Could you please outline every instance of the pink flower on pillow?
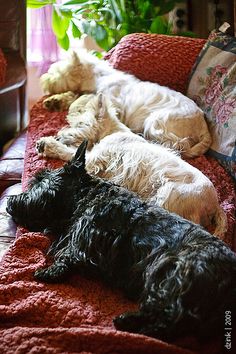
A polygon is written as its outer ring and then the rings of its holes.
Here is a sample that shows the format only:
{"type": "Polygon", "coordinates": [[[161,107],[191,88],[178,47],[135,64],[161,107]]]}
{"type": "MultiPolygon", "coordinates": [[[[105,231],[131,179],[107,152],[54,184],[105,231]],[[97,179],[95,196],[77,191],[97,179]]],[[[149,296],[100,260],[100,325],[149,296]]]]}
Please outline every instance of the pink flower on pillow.
{"type": "Polygon", "coordinates": [[[216,65],[216,66],[211,68],[210,79],[213,80],[221,78],[223,75],[227,73],[227,68],[220,65],[216,65]]]}
{"type": "Polygon", "coordinates": [[[216,123],[221,124],[225,124],[230,118],[233,112],[236,107],[236,98],[232,97],[229,97],[225,99],[219,99],[215,104],[213,108],[214,114],[216,118],[216,123]]]}
{"type": "Polygon", "coordinates": [[[222,91],[222,87],[221,82],[220,82],[216,80],[213,82],[211,82],[211,84],[206,90],[205,94],[205,98],[206,104],[210,104],[214,103],[214,102],[220,95],[222,91]]]}
{"type": "Polygon", "coordinates": [[[227,68],[224,67],[220,65],[216,65],[215,67],[211,67],[207,69],[208,76],[206,80],[205,103],[209,105],[213,104],[218,97],[219,97],[222,92],[223,89],[222,84],[222,78],[227,72],[227,68]]]}

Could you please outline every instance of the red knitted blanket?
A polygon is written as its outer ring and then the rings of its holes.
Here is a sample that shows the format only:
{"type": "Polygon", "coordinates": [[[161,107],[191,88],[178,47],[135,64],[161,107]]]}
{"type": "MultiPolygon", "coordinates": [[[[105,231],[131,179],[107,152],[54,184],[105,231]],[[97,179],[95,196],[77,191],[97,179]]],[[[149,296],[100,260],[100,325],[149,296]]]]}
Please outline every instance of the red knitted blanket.
{"type": "MultiPolygon", "coordinates": [[[[99,281],[85,279],[76,275],[71,276],[64,284],[46,284],[35,281],[33,277],[34,271],[45,264],[46,258],[45,254],[50,242],[47,236],[37,233],[31,233],[18,228],[17,239],[4,258],[0,266],[0,353],[54,353],[139,354],[189,354],[193,353],[218,354],[222,353],[222,343],[224,336],[204,344],[200,344],[193,338],[185,338],[171,345],[167,343],[140,335],[116,331],[112,322],[113,317],[123,312],[137,308],[137,304],[130,302],[119,291],[111,289],[99,281]]],[[[32,109],[28,134],[23,184],[24,189],[30,177],[38,170],[46,166],[55,168],[61,165],[62,161],[42,159],[37,156],[35,149],[35,142],[39,137],[47,135],[54,135],[64,124],[65,113],[50,113],[43,109],[40,101],[32,109]]],[[[191,162],[210,177],[217,189],[221,203],[227,215],[229,223],[229,229],[226,239],[230,244],[232,240],[235,208],[233,183],[218,163],[205,157],[200,157],[191,162]]]]}

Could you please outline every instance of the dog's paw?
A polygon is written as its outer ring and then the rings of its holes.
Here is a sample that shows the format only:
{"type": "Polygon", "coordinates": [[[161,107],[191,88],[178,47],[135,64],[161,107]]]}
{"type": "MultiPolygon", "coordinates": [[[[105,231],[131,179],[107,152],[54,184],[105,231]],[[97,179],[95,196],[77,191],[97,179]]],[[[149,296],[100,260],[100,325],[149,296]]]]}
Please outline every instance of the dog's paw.
{"type": "Polygon", "coordinates": [[[39,139],[36,143],[36,150],[38,154],[43,154],[44,152],[45,142],[44,138],[39,139]]]}
{"type": "Polygon", "coordinates": [[[40,139],[36,142],[36,150],[40,157],[47,157],[55,159],[60,159],[64,161],[70,161],[75,152],[76,148],[70,148],[57,139],[57,137],[50,136],[48,137],[44,137],[40,139]]]}
{"type": "Polygon", "coordinates": [[[48,283],[58,283],[64,280],[65,277],[68,271],[68,267],[64,265],[60,265],[52,264],[51,266],[47,268],[43,268],[37,269],[34,273],[34,278],[41,281],[48,283]]]}
{"type": "Polygon", "coordinates": [[[57,141],[60,141],[62,144],[70,146],[71,145],[78,146],[82,143],[83,139],[84,138],[82,134],[80,136],[79,131],[80,130],[73,128],[64,128],[60,130],[57,135],[57,141]]]}
{"type": "Polygon", "coordinates": [[[62,111],[66,110],[70,107],[71,103],[75,101],[78,96],[78,95],[70,91],[65,93],[57,94],[53,95],[44,100],[43,103],[44,108],[45,108],[50,111],[62,111]]]}
{"type": "Polygon", "coordinates": [[[50,267],[42,269],[40,269],[36,270],[34,274],[34,278],[40,281],[51,283],[57,283],[63,280],[64,272],[62,272],[60,268],[50,267]]]}
{"type": "Polygon", "coordinates": [[[34,274],[34,278],[41,281],[50,282],[50,281],[52,277],[50,273],[48,268],[44,268],[46,269],[40,269],[36,270],[34,274]]]}
{"type": "Polygon", "coordinates": [[[137,333],[141,331],[140,330],[142,326],[143,318],[140,312],[127,312],[118,316],[113,319],[113,322],[116,328],[117,329],[122,331],[133,332],[137,333]]]}
{"type": "Polygon", "coordinates": [[[60,142],[56,140],[56,138],[52,136],[48,136],[50,137],[43,137],[39,139],[36,143],[36,150],[39,155],[45,157],[56,158],[60,158],[60,155],[59,148],[62,148],[60,142]]]}
{"type": "Polygon", "coordinates": [[[47,151],[49,146],[52,145],[52,140],[51,138],[55,139],[52,137],[43,137],[39,139],[36,143],[36,149],[37,153],[43,156],[47,156],[47,151]]]}
{"type": "Polygon", "coordinates": [[[58,95],[53,96],[49,97],[43,101],[43,107],[52,112],[53,111],[62,111],[62,105],[60,99],[59,100],[56,96],[58,95]]]}

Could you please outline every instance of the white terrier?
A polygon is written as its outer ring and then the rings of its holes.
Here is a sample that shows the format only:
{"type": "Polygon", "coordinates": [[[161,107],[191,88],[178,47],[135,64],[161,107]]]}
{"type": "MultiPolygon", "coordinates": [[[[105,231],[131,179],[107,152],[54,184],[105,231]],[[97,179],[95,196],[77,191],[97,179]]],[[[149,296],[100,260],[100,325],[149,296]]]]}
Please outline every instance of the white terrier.
{"type": "Polygon", "coordinates": [[[88,139],[88,150],[86,156],[86,165],[88,172],[109,180],[136,193],[142,198],[178,214],[189,220],[207,227],[211,225],[215,226],[215,235],[222,237],[227,228],[226,216],[219,205],[216,191],[210,180],[200,171],[181,159],[177,153],[161,145],[149,142],[140,136],[131,132],[129,128],[119,121],[116,115],[116,110],[110,100],[101,94],[95,95],[82,95],[71,105],[67,119],[69,126],[59,131],[56,137],[44,137],[37,141],[37,150],[42,155],[67,161],[71,159],[77,148],[84,139],[88,139]]]}
{"type": "MultiPolygon", "coordinates": [[[[151,82],[143,82],[134,76],[112,68],[107,61],[101,60],[84,50],[80,50],[78,53],[72,52],[67,60],[62,61],[52,64],[47,73],[41,76],[41,80],[42,86],[45,92],[51,94],[56,94],[69,91],[81,93],[94,93],[101,92],[110,98],[117,111],[119,120],[136,133],[142,133],[146,139],[156,141],[168,147],[174,148],[180,151],[184,157],[193,157],[201,155],[206,152],[211,144],[211,137],[201,109],[190,99],[178,92],[151,82]]],[[[65,109],[65,105],[66,97],[61,108],[57,101],[57,109],[65,109]]],[[[72,95],[68,102],[68,106],[73,100],[72,95]]],[[[47,102],[49,108],[51,102],[47,102]]],[[[62,95],[60,99],[63,103],[62,95]]]]}

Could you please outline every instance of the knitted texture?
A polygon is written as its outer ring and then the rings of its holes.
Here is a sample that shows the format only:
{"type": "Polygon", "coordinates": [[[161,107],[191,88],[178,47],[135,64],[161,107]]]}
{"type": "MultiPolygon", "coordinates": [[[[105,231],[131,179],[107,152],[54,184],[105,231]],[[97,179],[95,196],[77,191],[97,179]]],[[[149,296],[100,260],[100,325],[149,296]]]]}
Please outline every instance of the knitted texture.
{"type": "Polygon", "coordinates": [[[190,72],[197,56],[205,43],[205,39],[200,39],[177,36],[171,36],[154,34],[137,33],[124,36],[117,45],[106,54],[105,58],[111,63],[114,68],[130,73],[142,80],[154,82],[159,84],[176,90],[185,93],[190,72]]]}
{"type": "Polygon", "coordinates": [[[0,50],[0,85],[1,87],[4,83],[5,82],[6,70],[7,63],[4,55],[1,49],[0,50]]]}
{"type": "MultiPolygon", "coordinates": [[[[0,353],[53,353],[136,354],[189,354],[193,353],[210,354],[219,354],[223,352],[218,338],[205,344],[200,344],[192,337],[179,340],[173,345],[151,338],[140,335],[116,331],[112,322],[113,317],[125,311],[134,311],[138,305],[129,301],[117,290],[110,288],[98,280],[87,279],[77,275],[70,276],[63,284],[48,284],[40,283],[34,280],[33,274],[36,269],[46,264],[46,252],[50,242],[50,237],[39,233],[31,233],[18,227],[17,239],[4,258],[0,266],[0,353]]],[[[35,144],[37,139],[42,136],[53,135],[64,125],[66,112],[59,113],[55,112],[51,113],[45,110],[40,101],[33,107],[28,132],[23,183],[23,188],[26,188],[28,181],[35,172],[44,167],[56,168],[62,165],[63,161],[42,158],[38,157],[35,150],[35,144]]],[[[216,186],[222,206],[226,212],[229,222],[228,240],[231,240],[234,222],[231,218],[235,208],[233,201],[234,196],[233,185],[221,166],[211,159],[200,157],[190,163],[199,168],[209,176],[216,186]]]]}

